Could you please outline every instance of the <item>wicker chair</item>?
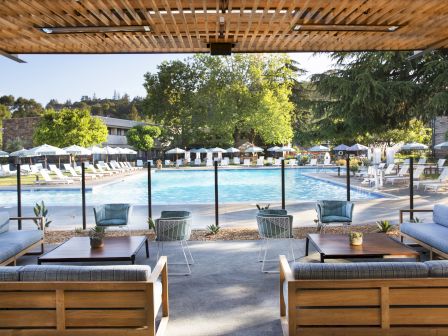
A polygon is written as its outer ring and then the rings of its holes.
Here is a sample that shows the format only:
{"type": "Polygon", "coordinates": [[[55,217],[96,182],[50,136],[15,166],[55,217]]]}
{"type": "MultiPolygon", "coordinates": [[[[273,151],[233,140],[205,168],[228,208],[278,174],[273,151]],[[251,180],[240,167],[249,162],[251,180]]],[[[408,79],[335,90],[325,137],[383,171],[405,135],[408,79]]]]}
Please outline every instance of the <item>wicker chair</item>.
{"type": "Polygon", "coordinates": [[[104,204],[94,208],[95,221],[97,226],[104,227],[109,227],[126,228],[130,234],[129,226],[128,226],[131,209],[131,204],[104,204]]]}
{"type": "Polygon", "coordinates": [[[269,241],[273,239],[283,239],[288,240],[292,260],[295,260],[293,245],[292,225],[293,221],[293,216],[287,214],[287,210],[260,210],[256,216],[259,234],[263,241],[260,248],[258,261],[262,262],[261,271],[264,273],[278,273],[278,271],[267,271],[264,265],[268,262],[278,262],[278,255],[273,259],[267,259],[267,257],[269,246],[269,241]]]}
{"type": "Polygon", "coordinates": [[[188,271],[185,273],[170,273],[170,275],[191,275],[191,270],[190,266],[195,263],[187,242],[191,234],[191,214],[187,211],[162,211],[160,219],[156,219],[155,226],[156,237],[158,252],[157,259],[162,251],[163,254],[164,243],[169,242],[179,242],[185,259],[185,263],[169,263],[172,265],[186,265],[188,271]]]}
{"type": "Polygon", "coordinates": [[[332,223],[342,223],[346,229],[351,224],[353,216],[354,203],[348,201],[328,200],[324,200],[316,202],[316,210],[318,218],[318,232],[324,233],[326,226],[332,223]]]}

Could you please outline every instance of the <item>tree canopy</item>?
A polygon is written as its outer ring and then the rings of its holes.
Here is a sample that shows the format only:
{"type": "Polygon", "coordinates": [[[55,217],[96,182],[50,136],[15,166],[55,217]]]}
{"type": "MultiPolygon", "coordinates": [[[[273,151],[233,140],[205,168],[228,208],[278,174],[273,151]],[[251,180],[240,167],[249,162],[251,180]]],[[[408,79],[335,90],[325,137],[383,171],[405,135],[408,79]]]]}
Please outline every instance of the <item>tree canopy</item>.
{"type": "Polygon", "coordinates": [[[47,110],[43,115],[33,135],[33,141],[37,146],[45,143],[59,147],[66,147],[72,145],[77,145],[85,147],[99,144],[105,142],[108,134],[107,127],[101,119],[92,117],[88,109],[72,109],[64,108],[59,111],[51,110],[47,110]]]}
{"type": "Polygon", "coordinates": [[[148,151],[154,147],[155,139],[161,135],[161,131],[159,127],[146,125],[138,125],[131,128],[127,133],[127,137],[128,143],[139,150],[144,151],[148,151]]]}
{"type": "Polygon", "coordinates": [[[145,101],[145,112],[150,119],[163,126],[162,136],[164,140],[181,147],[199,145],[206,143],[210,146],[227,146],[242,138],[265,143],[287,143],[292,139],[293,133],[291,121],[293,105],[289,99],[296,72],[289,66],[293,62],[285,55],[237,55],[230,57],[214,57],[206,55],[197,55],[180,61],[163,62],[158,68],[158,72],[145,74],[145,87],[147,94],[145,101]]]}

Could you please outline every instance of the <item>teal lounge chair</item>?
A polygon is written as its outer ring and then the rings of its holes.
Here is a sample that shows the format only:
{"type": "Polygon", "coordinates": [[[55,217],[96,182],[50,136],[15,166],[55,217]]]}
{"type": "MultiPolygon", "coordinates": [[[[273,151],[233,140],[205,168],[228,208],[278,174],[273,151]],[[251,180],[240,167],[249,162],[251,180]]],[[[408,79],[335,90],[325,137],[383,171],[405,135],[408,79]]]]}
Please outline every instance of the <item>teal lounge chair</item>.
{"type": "Polygon", "coordinates": [[[130,233],[128,224],[131,210],[131,204],[105,204],[93,208],[94,212],[96,225],[102,227],[110,227],[127,228],[130,233]]]}

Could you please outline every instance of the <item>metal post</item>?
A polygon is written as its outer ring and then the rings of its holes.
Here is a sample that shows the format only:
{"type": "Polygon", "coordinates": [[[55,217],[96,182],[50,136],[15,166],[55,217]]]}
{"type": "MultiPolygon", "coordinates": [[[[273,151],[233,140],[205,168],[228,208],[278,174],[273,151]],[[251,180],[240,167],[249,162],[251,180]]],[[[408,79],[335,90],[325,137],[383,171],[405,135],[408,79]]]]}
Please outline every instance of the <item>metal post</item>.
{"type": "Polygon", "coordinates": [[[83,230],[86,230],[86,208],[85,181],[85,164],[83,161],[81,164],[81,172],[82,198],[82,216],[83,230]]]}
{"type": "MultiPolygon", "coordinates": [[[[17,217],[21,218],[20,217],[22,216],[22,210],[21,191],[21,183],[20,164],[17,164],[16,167],[17,187],[17,217]]],[[[22,221],[19,218],[18,222],[18,230],[22,230],[22,221]]]]}
{"type": "Polygon", "coordinates": [[[152,218],[152,191],[151,172],[151,163],[148,159],[147,164],[148,169],[147,176],[148,182],[147,180],[148,187],[147,185],[148,191],[147,189],[148,195],[148,218],[152,218]]]}
{"type": "MultiPolygon", "coordinates": [[[[409,198],[410,205],[410,209],[412,210],[414,207],[414,199],[413,180],[413,157],[410,157],[409,159],[410,177],[409,195],[410,199],[409,198]]],[[[411,220],[414,219],[414,216],[413,212],[410,212],[410,218],[411,220]]]]}
{"type": "Polygon", "coordinates": [[[219,226],[219,219],[218,200],[218,162],[216,161],[214,161],[214,178],[215,186],[214,190],[215,194],[215,225],[218,226],[219,226]]]}
{"type": "Polygon", "coordinates": [[[350,201],[350,158],[347,154],[346,161],[346,187],[347,197],[347,201],[350,201]]]}
{"type": "Polygon", "coordinates": [[[340,170],[341,172],[340,166],[338,166],[338,177],[340,177],[340,170]]]}
{"type": "Polygon", "coordinates": [[[281,160],[281,187],[282,205],[282,209],[285,209],[285,164],[284,160],[281,160]]]}

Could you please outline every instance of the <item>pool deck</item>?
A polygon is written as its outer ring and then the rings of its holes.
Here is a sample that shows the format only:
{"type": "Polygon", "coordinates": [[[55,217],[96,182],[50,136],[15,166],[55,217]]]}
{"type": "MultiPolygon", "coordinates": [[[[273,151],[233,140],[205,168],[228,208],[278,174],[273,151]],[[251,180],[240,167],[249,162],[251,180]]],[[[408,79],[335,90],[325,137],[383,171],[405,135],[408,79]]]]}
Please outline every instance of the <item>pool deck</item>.
{"type": "MultiPolygon", "coordinates": [[[[356,201],[354,216],[354,224],[372,224],[379,220],[388,220],[394,223],[398,223],[398,210],[409,208],[408,188],[403,186],[385,186],[378,191],[393,195],[393,197],[356,201]]],[[[224,204],[219,205],[219,223],[222,227],[237,228],[256,228],[255,216],[257,211],[255,202],[224,204]]],[[[194,229],[204,229],[215,221],[214,204],[179,204],[177,205],[153,205],[153,217],[158,219],[161,211],[173,209],[192,211],[194,229]]],[[[81,226],[81,198],[78,205],[68,206],[49,206],[49,216],[52,221],[51,230],[72,230],[81,226]]],[[[313,226],[316,217],[314,201],[286,201],[286,208],[294,217],[294,227],[313,226]]],[[[422,190],[415,190],[414,208],[431,208],[435,203],[448,202],[448,192],[426,192],[422,190]]],[[[132,229],[146,229],[147,205],[134,205],[130,224],[132,229]]],[[[345,184],[345,176],[339,176],[334,172],[309,174],[341,184],[345,184]]],[[[87,224],[90,226],[94,224],[93,207],[87,206],[87,224]]],[[[33,214],[31,206],[24,206],[22,213],[26,216],[33,214]]],[[[100,186],[105,182],[110,183],[118,181],[117,179],[104,178],[100,183],[91,183],[100,186]]],[[[360,187],[360,178],[352,178],[352,183],[355,188],[360,187]]],[[[5,207],[12,215],[16,215],[17,211],[16,207],[5,207]]],[[[271,208],[281,208],[280,201],[271,204],[271,208]]],[[[131,177],[146,173],[146,171],[133,173],[131,177]]],[[[120,176],[120,179],[126,179],[128,176],[120,176]]],[[[372,191],[372,188],[365,188],[372,191]]],[[[69,188],[74,186],[66,186],[69,188]]]]}

